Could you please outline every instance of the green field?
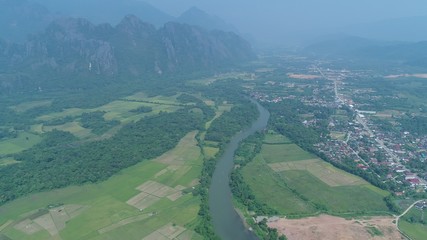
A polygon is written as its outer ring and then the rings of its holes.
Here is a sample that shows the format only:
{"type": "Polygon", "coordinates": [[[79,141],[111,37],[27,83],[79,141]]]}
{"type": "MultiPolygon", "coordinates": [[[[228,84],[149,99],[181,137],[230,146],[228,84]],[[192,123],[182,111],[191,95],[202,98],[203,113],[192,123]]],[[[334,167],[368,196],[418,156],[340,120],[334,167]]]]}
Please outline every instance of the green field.
{"type": "MultiPolygon", "coordinates": [[[[105,112],[104,117],[106,121],[115,120],[120,121],[122,126],[128,123],[137,121],[145,117],[155,115],[161,112],[173,112],[181,108],[181,107],[177,105],[176,98],[178,95],[170,97],[159,96],[151,97],[147,97],[144,93],[140,92],[122,100],[113,101],[100,107],[90,109],[72,108],[66,109],[60,112],[54,112],[37,117],[36,120],[45,122],[48,121],[60,119],[66,117],[72,117],[77,119],[60,125],[52,126],[45,126],[42,124],[38,124],[31,126],[31,131],[35,133],[43,133],[51,131],[54,129],[69,132],[81,139],[89,139],[100,140],[98,136],[92,133],[91,129],[84,128],[78,123],[79,116],[85,113],[100,111],[105,112]],[[144,113],[130,112],[133,110],[137,109],[143,106],[152,108],[151,112],[144,113]]],[[[111,129],[100,138],[108,138],[115,134],[120,127],[111,129]]]]}
{"type": "Polygon", "coordinates": [[[0,158],[0,167],[9,165],[19,163],[19,162],[14,159],[10,157],[6,157],[8,158],[0,158]]]}
{"type": "Polygon", "coordinates": [[[136,121],[140,119],[145,116],[156,114],[162,111],[165,112],[171,112],[175,111],[181,107],[177,105],[176,97],[179,95],[170,97],[160,96],[151,97],[147,97],[143,92],[141,92],[134,95],[124,98],[124,100],[120,100],[114,101],[99,107],[90,109],[74,108],[66,109],[60,112],[56,112],[40,116],[35,120],[42,121],[46,121],[58,119],[63,118],[69,116],[73,117],[77,117],[84,113],[99,111],[103,111],[107,113],[103,116],[107,120],[117,120],[122,122],[127,123],[131,121],[136,121]],[[134,110],[142,106],[152,107],[153,111],[152,112],[143,114],[133,113],[129,111],[134,110]]]}
{"type": "Polygon", "coordinates": [[[18,153],[22,151],[30,148],[41,141],[41,137],[38,135],[33,134],[25,132],[20,132],[17,138],[0,141],[0,156],[3,155],[18,153]]]}
{"type": "Polygon", "coordinates": [[[421,210],[415,207],[414,207],[399,220],[399,228],[406,234],[410,237],[415,240],[422,240],[427,239],[427,225],[420,222],[424,221],[424,223],[427,215],[427,209],[425,209],[421,210]]]}
{"type": "Polygon", "coordinates": [[[337,214],[358,213],[387,212],[388,209],[382,200],[387,194],[385,191],[382,195],[375,191],[374,191],[364,186],[369,184],[360,185],[342,186],[332,187],[322,181],[307,171],[292,170],[282,172],[281,175],[282,179],[293,189],[295,189],[306,198],[317,204],[324,206],[329,212],[337,214]]]}
{"type": "Polygon", "coordinates": [[[266,144],[288,144],[292,143],[291,140],[284,136],[279,134],[271,133],[269,133],[265,135],[265,137],[263,141],[266,144]]]}
{"type": "Polygon", "coordinates": [[[346,133],[342,132],[334,132],[334,131],[330,133],[330,135],[332,139],[344,141],[346,138],[346,133]]]}
{"type": "Polygon", "coordinates": [[[19,113],[27,111],[35,108],[42,107],[47,107],[51,105],[53,101],[49,100],[44,100],[42,101],[34,101],[30,102],[22,103],[18,105],[10,107],[10,108],[19,113]]]}
{"type": "Polygon", "coordinates": [[[262,202],[268,204],[268,206],[278,211],[279,213],[289,215],[298,215],[313,214],[317,211],[311,204],[303,200],[297,196],[281,181],[280,177],[276,174],[266,165],[261,156],[257,156],[253,161],[243,168],[242,173],[245,181],[251,188],[254,192],[255,196],[262,202]]]}
{"type": "Polygon", "coordinates": [[[423,240],[427,239],[427,225],[425,225],[418,223],[410,223],[406,221],[401,221],[403,220],[399,221],[399,228],[412,239],[415,240],[423,240]]]}
{"type": "Polygon", "coordinates": [[[87,138],[97,136],[93,134],[92,134],[90,129],[83,128],[78,122],[70,122],[62,125],[52,126],[43,126],[42,128],[42,132],[47,132],[51,131],[55,129],[56,130],[64,131],[72,133],[74,135],[79,138],[87,138]]]}
{"type": "MultiPolygon", "coordinates": [[[[331,214],[340,215],[387,214],[388,209],[383,199],[388,193],[370,184],[364,180],[334,167],[330,164],[303,150],[294,144],[263,144],[261,152],[254,160],[242,169],[243,176],[253,191],[257,199],[278,211],[282,215],[300,217],[309,214],[315,214],[321,211],[331,214]]],[[[266,140],[270,142],[281,138],[278,136],[269,136],[266,140]]]]}
{"type": "Polygon", "coordinates": [[[311,159],[317,158],[317,157],[305,151],[295,144],[288,144],[276,145],[264,144],[261,153],[263,157],[267,163],[271,163],[291,161],[295,161],[311,159]]]}
{"type": "Polygon", "coordinates": [[[80,186],[75,186],[48,192],[34,194],[14,201],[0,207],[0,238],[5,237],[9,239],[130,239],[158,239],[160,235],[178,239],[201,239],[193,230],[196,225],[200,200],[191,194],[185,194],[183,190],[188,189],[197,184],[202,164],[202,157],[195,138],[196,132],[192,132],[182,139],[176,148],[153,160],[143,162],[122,171],[105,182],[80,186]]]}

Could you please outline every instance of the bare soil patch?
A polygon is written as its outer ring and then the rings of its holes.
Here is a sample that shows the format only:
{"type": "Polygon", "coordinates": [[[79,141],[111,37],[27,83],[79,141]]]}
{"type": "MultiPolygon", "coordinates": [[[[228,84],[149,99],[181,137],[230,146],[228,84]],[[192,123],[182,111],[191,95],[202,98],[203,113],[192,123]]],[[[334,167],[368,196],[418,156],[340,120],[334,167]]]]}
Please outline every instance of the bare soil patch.
{"type": "Polygon", "coordinates": [[[137,208],[142,210],[150,206],[162,198],[167,197],[170,201],[175,201],[182,196],[182,192],[179,187],[173,188],[157,182],[150,180],[135,188],[141,192],[127,201],[126,203],[137,208]]]}
{"type": "Polygon", "coordinates": [[[43,229],[41,226],[28,219],[24,219],[26,220],[22,221],[15,225],[14,226],[15,229],[25,233],[25,234],[30,235],[31,235],[43,229]]]}
{"type": "Polygon", "coordinates": [[[386,76],[383,78],[392,79],[404,77],[413,77],[427,79],[427,73],[422,73],[420,74],[407,74],[391,75],[386,76]]]}
{"type": "Polygon", "coordinates": [[[138,222],[146,219],[151,216],[148,214],[144,214],[142,215],[141,215],[125,219],[118,222],[109,226],[98,230],[99,233],[102,234],[106,233],[113,230],[131,223],[138,222]]]}
{"type": "Polygon", "coordinates": [[[269,227],[277,229],[280,234],[285,234],[289,240],[316,240],[320,239],[337,240],[383,239],[388,239],[392,240],[404,239],[397,229],[393,222],[394,218],[392,217],[375,217],[363,219],[357,219],[347,220],[343,218],[326,215],[319,215],[321,216],[301,219],[284,219],[282,218],[276,221],[268,222],[269,227]],[[379,230],[380,234],[375,234],[369,230],[374,228],[379,230]]]}
{"type": "Polygon", "coordinates": [[[309,80],[318,79],[322,77],[318,75],[299,74],[293,74],[291,73],[287,75],[289,76],[287,77],[297,79],[309,80]]]}
{"type": "Polygon", "coordinates": [[[167,198],[172,201],[176,201],[177,200],[184,195],[182,193],[181,191],[179,192],[177,192],[173,194],[168,196],[167,198]]]}
{"type": "Polygon", "coordinates": [[[131,205],[141,210],[145,209],[152,205],[161,199],[157,197],[152,195],[147,195],[147,196],[143,198],[139,201],[131,205]]]}
{"type": "Polygon", "coordinates": [[[25,218],[15,224],[14,228],[29,235],[31,235],[41,230],[47,230],[51,236],[57,235],[60,231],[66,227],[66,222],[75,217],[79,215],[88,208],[88,206],[76,205],[65,205],[59,207],[50,209],[49,211],[45,210],[42,211],[40,210],[33,211],[33,213],[27,214],[25,218]],[[45,214],[41,215],[42,212],[46,212],[45,214]]]}
{"type": "Polygon", "coordinates": [[[40,217],[34,220],[34,222],[41,226],[46,230],[48,231],[51,236],[57,235],[59,232],[50,214],[46,214],[46,215],[40,217]]]}
{"type": "Polygon", "coordinates": [[[141,192],[141,193],[133,197],[126,202],[128,204],[132,206],[135,206],[139,202],[148,196],[150,194],[143,192],[141,192]]]}
{"type": "Polygon", "coordinates": [[[170,223],[152,233],[143,239],[146,240],[156,239],[156,240],[160,239],[164,239],[168,240],[175,239],[182,233],[186,231],[186,229],[180,226],[174,225],[171,223],[170,223]]]}
{"type": "Polygon", "coordinates": [[[197,146],[197,142],[195,138],[197,134],[197,131],[194,131],[188,134],[182,139],[180,141],[175,148],[165,153],[159,157],[154,160],[154,161],[170,165],[183,165],[186,163],[187,159],[192,159],[192,157],[187,156],[190,155],[196,155],[196,156],[201,153],[200,152],[197,146]],[[195,146],[194,149],[188,150],[190,146],[195,146]]]}

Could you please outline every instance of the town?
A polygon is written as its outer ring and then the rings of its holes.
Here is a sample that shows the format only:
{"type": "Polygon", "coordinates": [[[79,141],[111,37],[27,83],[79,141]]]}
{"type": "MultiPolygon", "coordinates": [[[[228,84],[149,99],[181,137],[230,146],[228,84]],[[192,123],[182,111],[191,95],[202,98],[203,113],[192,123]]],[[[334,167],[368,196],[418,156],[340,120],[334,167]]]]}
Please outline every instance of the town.
{"type": "MultiPolygon", "coordinates": [[[[263,82],[264,86],[255,88],[251,91],[251,96],[257,99],[261,102],[278,103],[283,101],[299,99],[304,105],[331,109],[334,113],[328,119],[328,127],[329,135],[321,137],[322,141],[314,145],[318,153],[326,156],[327,160],[338,164],[343,163],[370,174],[397,196],[405,195],[405,193],[418,193],[427,191],[427,174],[425,164],[427,157],[427,134],[408,131],[400,122],[400,119],[419,115],[411,111],[404,111],[400,109],[385,109],[369,103],[392,100],[398,103],[401,97],[392,93],[388,96],[378,93],[374,83],[372,87],[357,83],[358,79],[372,78],[373,72],[369,70],[334,70],[330,68],[322,68],[320,64],[316,63],[303,70],[299,68],[299,73],[287,73],[283,80],[270,80],[263,82]],[[274,89],[274,91],[265,91],[265,87],[274,89]]],[[[307,127],[317,127],[319,120],[313,115],[301,117],[301,122],[307,127]]],[[[293,72],[298,69],[292,68],[293,72]]]]}

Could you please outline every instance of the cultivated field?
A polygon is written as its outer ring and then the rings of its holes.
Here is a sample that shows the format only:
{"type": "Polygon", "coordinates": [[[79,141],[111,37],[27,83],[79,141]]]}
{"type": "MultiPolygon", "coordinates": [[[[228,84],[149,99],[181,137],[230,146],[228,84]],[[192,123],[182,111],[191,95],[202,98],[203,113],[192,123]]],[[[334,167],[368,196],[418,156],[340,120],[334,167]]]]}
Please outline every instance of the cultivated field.
{"type": "Polygon", "coordinates": [[[303,200],[292,192],[274,171],[273,172],[263,160],[261,156],[257,156],[254,160],[242,169],[242,173],[245,181],[252,189],[257,199],[266,204],[270,207],[277,210],[280,214],[297,215],[310,215],[317,212],[313,205],[303,200]]]}
{"type": "Polygon", "coordinates": [[[305,151],[299,147],[295,144],[279,144],[281,145],[273,144],[275,145],[268,144],[264,144],[262,148],[261,154],[266,162],[268,163],[272,163],[292,161],[297,161],[302,160],[313,159],[317,157],[305,151]]]}
{"type": "Polygon", "coordinates": [[[51,126],[43,126],[42,128],[42,132],[49,132],[55,129],[56,130],[64,131],[72,133],[74,135],[79,138],[83,138],[96,137],[96,135],[92,133],[90,129],[84,128],[77,122],[69,122],[61,125],[51,126]]]}
{"type": "MultiPolygon", "coordinates": [[[[334,167],[330,164],[326,162],[319,159],[310,159],[306,160],[297,161],[289,162],[284,162],[272,164],[268,164],[273,171],[278,172],[288,171],[295,170],[303,170],[307,171],[315,177],[319,179],[324,183],[331,187],[345,186],[360,185],[365,185],[369,183],[359,177],[357,177],[334,167]]],[[[283,175],[286,176],[286,173],[283,175]]]]}
{"type": "Polygon", "coordinates": [[[182,139],[176,148],[153,160],[143,162],[122,171],[108,180],[98,184],[90,184],[35,194],[17,200],[0,207],[0,239],[44,239],[172,239],[201,239],[194,231],[197,221],[200,199],[185,191],[197,184],[202,164],[202,157],[195,138],[196,132],[191,132],[182,139]]]}
{"type": "Polygon", "coordinates": [[[271,144],[281,137],[267,136],[265,141],[270,144],[263,144],[261,152],[253,161],[243,168],[242,172],[245,180],[249,185],[258,199],[275,209],[282,215],[290,217],[301,217],[308,214],[315,214],[321,211],[339,215],[387,214],[388,209],[382,199],[389,194],[373,186],[364,180],[334,167],[330,164],[303,150],[294,144],[271,144]]]}
{"type": "MultiPolygon", "coordinates": [[[[60,112],[55,112],[37,117],[36,120],[44,122],[61,119],[65,117],[73,117],[72,121],[60,125],[50,126],[45,126],[42,124],[38,124],[31,126],[31,132],[36,133],[43,133],[51,131],[55,129],[69,132],[81,139],[94,139],[99,140],[97,135],[93,134],[90,129],[83,128],[78,121],[80,116],[84,113],[87,113],[99,111],[105,112],[104,117],[105,120],[116,120],[122,123],[121,125],[137,121],[147,116],[158,114],[160,112],[173,112],[181,108],[180,104],[175,100],[180,94],[171,97],[159,96],[149,97],[142,92],[138,93],[120,100],[113,101],[100,107],[89,109],[73,108],[65,109],[60,112]],[[131,112],[143,106],[152,108],[152,112],[143,113],[131,112]]],[[[103,138],[111,137],[115,132],[113,128],[111,132],[107,132],[103,138]]]]}
{"type": "Polygon", "coordinates": [[[266,144],[290,144],[292,143],[291,140],[284,136],[279,134],[272,133],[268,133],[267,135],[266,133],[264,140],[262,141],[266,144]]]}

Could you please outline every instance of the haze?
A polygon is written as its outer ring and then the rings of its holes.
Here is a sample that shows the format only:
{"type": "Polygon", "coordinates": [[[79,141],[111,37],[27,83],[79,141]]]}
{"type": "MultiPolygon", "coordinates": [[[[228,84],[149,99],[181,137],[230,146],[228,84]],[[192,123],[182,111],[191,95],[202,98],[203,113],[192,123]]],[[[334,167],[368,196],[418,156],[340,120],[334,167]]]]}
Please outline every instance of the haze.
{"type": "MultiPolygon", "coordinates": [[[[146,2],[168,14],[176,17],[191,7],[195,6],[209,13],[217,16],[236,27],[242,35],[253,40],[252,42],[261,45],[302,45],[308,41],[332,34],[339,34],[343,33],[367,38],[392,41],[419,41],[427,39],[427,32],[423,31],[427,28],[427,15],[425,11],[427,4],[426,0],[412,0],[408,1],[398,0],[360,0],[356,1],[334,0],[239,0],[139,0],[132,0],[146,2]]],[[[60,7],[59,1],[47,0],[35,0],[46,5],[55,5],[60,7]]],[[[67,1],[63,6],[68,5],[73,3],[67,1]]],[[[115,0],[107,0],[106,4],[115,0]]],[[[92,11],[87,8],[86,12],[92,11]]]]}
{"type": "MultiPolygon", "coordinates": [[[[235,25],[241,32],[250,34],[258,40],[262,42],[275,43],[282,41],[295,43],[303,39],[340,32],[344,32],[347,26],[352,26],[364,23],[372,23],[383,20],[426,15],[427,3],[425,0],[413,0],[409,1],[397,0],[360,0],[356,1],[330,0],[271,0],[267,1],[263,0],[235,0],[231,1],[227,0],[219,0],[215,1],[207,0],[146,0],[151,4],[173,15],[178,15],[191,6],[196,6],[210,13],[214,14],[235,25]]],[[[414,38],[402,36],[400,39],[389,39],[392,40],[423,40],[418,37],[414,38]]],[[[422,24],[427,27],[427,20],[422,24]]]]}

